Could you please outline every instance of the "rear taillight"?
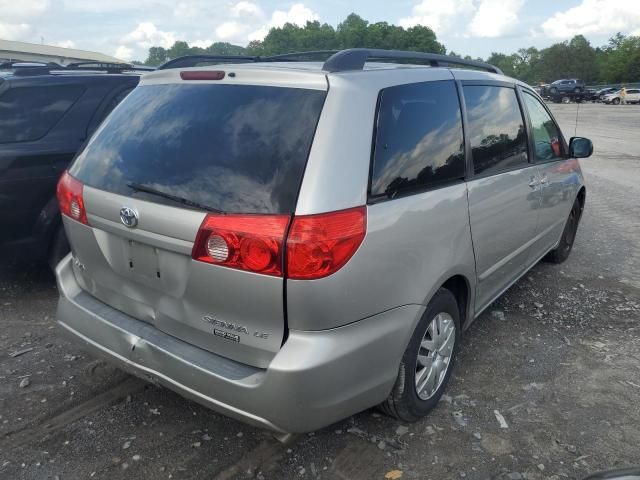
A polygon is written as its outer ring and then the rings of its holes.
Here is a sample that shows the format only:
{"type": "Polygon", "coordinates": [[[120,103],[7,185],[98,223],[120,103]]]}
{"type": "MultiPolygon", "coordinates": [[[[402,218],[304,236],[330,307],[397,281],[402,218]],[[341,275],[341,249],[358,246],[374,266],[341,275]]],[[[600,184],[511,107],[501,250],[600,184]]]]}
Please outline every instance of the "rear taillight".
{"type": "MultiPolygon", "coordinates": [[[[283,251],[285,235],[290,218],[288,215],[261,215],[209,214],[205,218],[196,237],[191,257],[196,260],[242,270],[275,276],[283,276],[283,251]]],[[[294,217],[286,240],[287,256],[287,277],[293,279],[318,279],[332,274],[344,266],[356,251],[364,239],[366,231],[366,206],[323,214],[294,217]]]]}
{"type": "Polygon", "coordinates": [[[86,212],[83,197],[83,184],[65,171],[61,177],[57,185],[57,197],[61,213],[71,218],[84,224],[88,224],[86,212]]]}
{"type": "Polygon", "coordinates": [[[282,257],[284,238],[289,220],[289,215],[239,215],[209,214],[204,220],[197,235],[192,252],[192,258],[200,261],[252,272],[276,276],[282,276],[283,257],[282,257]]]}
{"type": "Polygon", "coordinates": [[[332,274],[341,268],[354,254],[364,239],[366,232],[366,207],[362,206],[357,208],[323,214],[294,217],[287,239],[287,277],[293,279],[318,279],[332,274]]]}

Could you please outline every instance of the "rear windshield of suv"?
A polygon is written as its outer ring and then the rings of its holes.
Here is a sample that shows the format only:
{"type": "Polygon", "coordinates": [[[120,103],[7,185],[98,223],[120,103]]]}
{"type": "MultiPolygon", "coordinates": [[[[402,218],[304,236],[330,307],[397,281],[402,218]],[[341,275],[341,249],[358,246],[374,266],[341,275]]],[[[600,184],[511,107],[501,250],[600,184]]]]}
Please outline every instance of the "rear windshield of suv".
{"type": "Polygon", "coordinates": [[[88,186],[115,193],[174,205],[174,201],[143,191],[151,189],[217,210],[228,212],[259,213],[288,213],[293,211],[306,162],[326,92],[306,89],[261,86],[200,84],[196,85],[169,84],[138,87],[116,108],[73,164],[70,173],[88,186]]]}

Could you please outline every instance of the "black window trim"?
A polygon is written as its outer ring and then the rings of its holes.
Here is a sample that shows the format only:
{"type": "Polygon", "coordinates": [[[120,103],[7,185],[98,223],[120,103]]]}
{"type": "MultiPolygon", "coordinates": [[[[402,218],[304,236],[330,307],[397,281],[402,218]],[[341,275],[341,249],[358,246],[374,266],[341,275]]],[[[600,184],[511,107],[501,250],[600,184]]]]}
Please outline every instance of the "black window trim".
{"type": "Polygon", "coordinates": [[[460,87],[460,94],[464,103],[463,117],[465,122],[463,126],[465,129],[465,148],[468,153],[467,174],[465,181],[485,178],[524,169],[534,165],[531,160],[532,156],[531,147],[527,123],[528,119],[524,112],[519,93],[517,84],[511,82],[495,80],[458,80],[460,87]],[[527,138],[527,162],[497,171],[492,171],[484,173],[476,174],[473,165],[472,149],[466,132],[468,132],[468,120],[466,102],[464,101],[463,86],[487,86],[509,88],[514,90],[525,130],[527,138]]]}
{"type": "Polygon", "coordinates": [[[102,100],[94,111],[85,129],[85,139],[89,138],[94,133],[105,118],[103,115],[105,111],[113,99],[122,92],[129,89],[131,92],[137,85],[130,86],[132,85],[124,84],[123,85],[119,85],[112,89],[102,100]],[[102,119],[99,123],[98,121],[102,116],[102,119]]]}
{"type": "Polygon", "coordinates": [[[518,85],[516,89],[521,100],[521,107],[525,115],[525,125],[529,146],[529,163],[537,165],[543,165],[563,161],[570,158],[567,153],[568,151],[568,145],[558,124],[551,111],[535,90],[518,85]],[[535,154],[535,148],[532,128],[531,126],[529,112],[524,99],[524,94],[529,94],[541,104],[555,125],[559,133],[563,152],[561,157],[547,160],[538,160],[535,154]]]}
{"type": "Polygon", "coordinates": [[[467,158],[467,148],[466,127],[463,106],[458,85],[459,81],[452,78],[453,79],[433,80],[428,80],[390,85],[379,90],[377,96],[373,125],[371,149],[370,154],[366,204],[371,205],[408,197],[465,183],[467,180],[468,167],[467,158]],[[383,91],[388,88],[425,83],[431,83],[436,82],[453,82],[458,98],[458,105],[461,115],[461,123],[463,131],[463,138],[465,161],[465,172],[463,176],[458,179],[440,182],[433,185],[425,186],[399,192],[391,198],[384,194],[372,195],[371,191],[376,142],[378,129],[379,114],[383,91]]]}

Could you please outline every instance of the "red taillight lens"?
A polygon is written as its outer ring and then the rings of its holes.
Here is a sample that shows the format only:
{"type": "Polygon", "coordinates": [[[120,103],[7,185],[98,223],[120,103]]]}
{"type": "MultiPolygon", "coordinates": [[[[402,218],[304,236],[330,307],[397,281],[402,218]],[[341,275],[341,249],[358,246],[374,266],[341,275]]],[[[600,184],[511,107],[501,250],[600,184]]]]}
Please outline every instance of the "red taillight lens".
{"type": "Polygon", "coordinates": [[[253,272],[281,277],[283,260],[282,255],[285,232],[289,221],[289,215],[239,215],[209,214],[204,220],[197,235],[192,252],[192,258],[200,261],[253,272]]]}
{"type": "Polygon", "coordinates": [[[324,214],[294,217],[287,240],[287,277],[293,279],[318,279],[332,274],[341,268],[354,254],[364,239],[366,232],[366,206],[324,214]]]}
{"type": "Polygon", "coordinates": [[[71,218],[84,224],[88,224],[86,212],[83,199],[83,184],[65,171],[61,177],[57,185],[57,189],[56,193],[61,213],[71,218]]]}

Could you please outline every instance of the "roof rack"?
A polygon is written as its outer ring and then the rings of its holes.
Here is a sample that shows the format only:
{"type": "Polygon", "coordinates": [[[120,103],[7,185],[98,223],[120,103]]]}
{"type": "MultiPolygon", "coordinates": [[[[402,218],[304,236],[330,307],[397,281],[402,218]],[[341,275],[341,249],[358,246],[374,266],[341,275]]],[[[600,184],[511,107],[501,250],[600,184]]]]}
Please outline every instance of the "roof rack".
{"type": "Polygon", "coordinates": [[[52,62],[48,63],[38,62],[11,61],[9,62],[0,63],[0,70],[5,69],[12,70],[14,76],[32,76],[49,74],[53,72],[61,74],[75,72],[83,72],[88,74],[95,73],[117,73],[143,71],[143,72],[156,70],[152,67],[123,63],[82,62],[71,63],[65,66],[52,62]]]}
{"type": "Polygon", "coordinates": [[[335,50],[321,50],[319,51],[297,52],[269,56],[221,55],[187,55],[170,60],[158,67],[158,70],[194,67],[202,63],[208,62],[224,64],[265,62],[288,62],[301,61],[309,57],[314,57],[318,56],[327,57],[338,52],[335,50]]]}
{"type": "Polygon", "coordinates": [[[69,70],[97,70],[106,71],[109,73],[119,73],[125,71],[152,71],[156,68],[143,65],[138,65],[126,63],[117,63],[95,62],[75,62],[67,65],[62,69],[69,70]]]}
{"type": "Polygon", "coordinates": [[[379,60],[413,61],[410,63],[425,63],[433,67],[438,67],[448,65],[461,65],[488,71],[492,73],[504,74],[499,68],[487,63],[438,54],[409,51],[357,48],[353,48],[339,51],[329,50],[290,53],[270,56],[218,55],[187,55],[170,60],[157,68],[159,70],[194,67],[207,62],[223,64],[264,62],[290,62],[301,61],[307,57],[330,56],[323,64],[323,70],[329,72],[338,72],[354,70],[363,70],[366,61],[379,60]]]}
{"type": "Polygon", "coordinates": [[[503,73],[499,68],[487,63],[438,54],[409,51],[401,51],[377,49],[355,48],[340,51],[331,56],[323,65],[323,70],[330,72],[338,72],[354,70],[362,70],[366,62],[372,60],[419,60],[428,64],[433,67],[439,67],[444,64],[469,66],[502,75],[503,73]]]}
{"type": "Polygon", "coordinates": [[[34,68],[58,68],[62,67],[57,63],[53,62],[44,63],[46,62],[40,62],[17,60],[9,60],[11,61],[0,62],[0,69],[10,69],[25,68],[29,69],[34,68]]]}

